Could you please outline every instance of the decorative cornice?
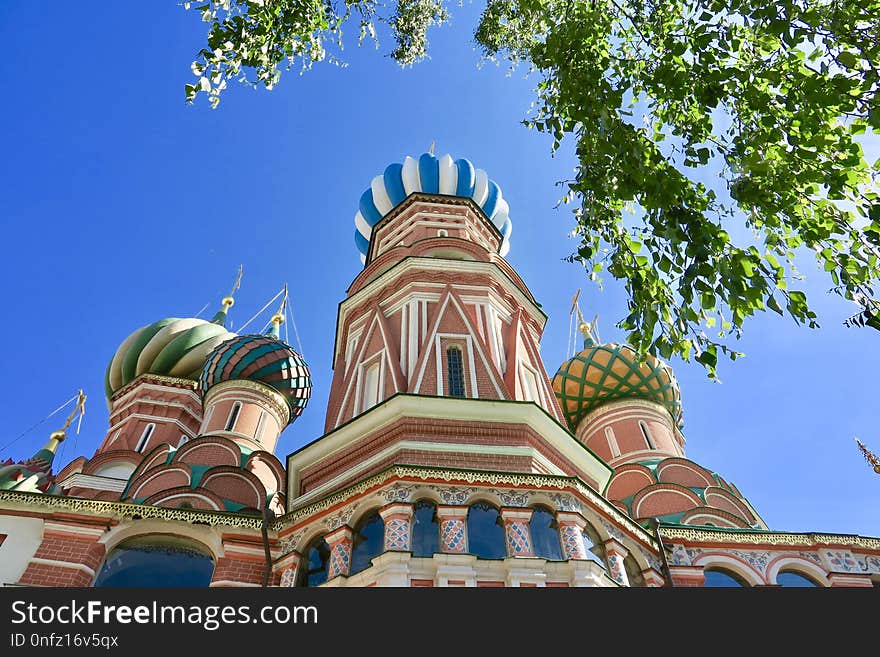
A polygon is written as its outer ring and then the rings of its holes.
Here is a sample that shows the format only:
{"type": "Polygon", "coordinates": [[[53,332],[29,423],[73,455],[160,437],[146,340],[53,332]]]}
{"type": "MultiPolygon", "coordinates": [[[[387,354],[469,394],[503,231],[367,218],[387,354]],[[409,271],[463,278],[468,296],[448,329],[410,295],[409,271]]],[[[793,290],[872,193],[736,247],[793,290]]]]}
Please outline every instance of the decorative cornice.
{"type": "Polygon", "coordinates": [[[658,548],[654,538],[640,525],[620,511],[578,478],[569,476],[434,468],[421,466],[391,466],[381,472],[312,503],[297,507],[295,500],[290,504],[291,510],[272,524],[272,530],[281,531],[324,512],[349,502],[354,498],[391,480],[402,480],[408,483],[439,481],[465,483],[473,485],[500,486],[535,489],[572,490],[607,516],[612,522],[654,549],[658,548]]]}
{"type": "Polygon", "coordinates": [[[214,385],[205,393],[204,400],[204,406],[207,407],[212,399],[223,392],[236,388],[242,388],[253,391],[261,395],[266,397],[269,405],[277,414],[281,422],[281,427],[286,427],[290,418],[290,409],[286,399],[279,393],[269,386],[259,382],[242,379],[231,379],[233,380],[223,381],[214,385]]]}
{"type": "Polygon", "coordinates": [[[171,385],[171,387],[184,388],[192,390],[197,390],[199,382],[188,379],[146,372],[138,376],[127,384],[115,392],[110,399],[111,404],[141,383],[146,382],[151,382],[171,385]]]}
{"type": "Polygon", "coordinates": [[[693,543],[701,543],[749,545],[800,546],[809,547],[827,545],[844,545],[880,551],[880,538],[845,535],[779,532],[752,530],[734,530],[726,531],[717,528],[705,529],[694,527],[667,526],[661,524],[659,529],[663,539],[673,540],[677,539],[693,543]]]}
{"type": "Polygon", "coordinates": [[[260,530],[262,518],[251,517],[230,513],[166,508],[154,506],[128,503],[10,491],[0,491],[0,509],[10,504],[19,508],[23,506],[33,509],[44,509],[50,511],[67,511],[91,514],[118,519],[155,518],[167,520],[176,520],[192,524],[203,524],[211,526],[222,526],[245,527],[260,530]]]}

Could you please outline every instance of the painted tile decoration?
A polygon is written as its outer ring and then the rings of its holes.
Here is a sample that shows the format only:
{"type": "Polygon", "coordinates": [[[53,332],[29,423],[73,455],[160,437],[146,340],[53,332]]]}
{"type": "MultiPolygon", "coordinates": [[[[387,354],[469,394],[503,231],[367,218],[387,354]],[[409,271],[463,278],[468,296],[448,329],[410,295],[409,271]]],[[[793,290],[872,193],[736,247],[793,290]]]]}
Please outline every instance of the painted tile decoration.
{"type": "Polygon", "coordinates": [[[821,559],[816,553],[812,552],[797,552],[798,556],[802,558],[813,562],[821,566],[821,559]]]}
{"type": "Polygon", "coordinates": [[[565,559],[586,559],[587,555],[582,532],[578,526],[573,524],[561,524],[559,528],[560,538],[564,553],[565,559]]]}
{"type": "Polygon", "coordinates": [[[866,560],[866,567],[869,572],[876,573],[880,573],[880,557],[872,556],[867,556],[865,562],[866,560]]]}
{"type": "Polygon", "coordinates": [[[451,553],[462,553],[466,551],[465,538],[465,523],[463,519],[455,518],[449,519],[441,519],[441,551],[451,553]]]}
{"type": "Polygon", "coordinates": [[[470,488],[442,487],[434,488],[440,496],[444,504],[451,505],[464,505],[471,492],[476,489],[470,488]]]}
{"type": "Polygon", "coordinates": [[[847,572],[859,572],[858,563],[850,552],[846,551],[839,551],[825,550],[824,555],[826,559],[831,565],[833,570],[847,572]]]}
{"type": "Polygon", "coordinates": [[[384,546],[386,550],[399,550],[406,551],[410,549],[410,523],[409,519],[393,518],[385,522],[384,546]]]}
{"type": "Polygon", "coordinates": [[[280,582],[280,587],[292,587],[295,585],[296,569],[292,568],[288,568],[283,571],[280,582]]]}
{"type": "Polygon", "coordinates": [[[607,558],[609,568],[608,572],[612,579],[623,586],[629,586],[625,572],[623,563],[624,559],[621,555],[613,551],[608,551],[607,558]]]}
{"type": "Polygon", "coordinates": [[[533,555],[529,526],[525,520],[513,520],[505,521],[505,533],[507,541],[507,547],[508,555],[513,556],[533,555]]]}
{"type": "Polygon", "coordinates": [[[766,571],[770,556],[769,552],[744,551],[736,550],[731,550],[730,552],[747,562],[751,566],[763,575],[766,571]]]}
{"type": "Polygon", "coordinates": [[[682,565],[687,566],[692,565],[694,559],[695,559],[703,552],[700,549],[686,548],[682,545],[675,545],[673,549],[672,558],[672,565],[682,565]]]}
{"type": "Polygon", "coordinates": [[[610,537],[622,543],[625,537],[623,533],[613,525],[602,518],[601,523],[605,529],[608,533],[610,537]]]}
{"type": "Polygon", "coordinates": [[[342,540],[332,544],[330,554],[328,572],[328,580],[340,575],[348,575],[350,567],[351,549],[351,541],[347,540],[342,540]]]}
{"type": "Polygon", "coordinates": [[[582,513],[584,509],[584,505],[571,495],[559,493],[549,494],[550,499],[555,503],[556,507],[559,511],[576,512],[582,513]]]}
{"type": "Polygon", "coordinates": [[[526,491],[506,490],[508,491],[498,490],[497,493],[505,506],[512,507],[527,507],[529,504],[532,496],[530,492],[526,491]]]}
{"type": "Polygon", "coordinates": [[[328,517],[326,521],[327,523],[328,531],[333,531],[344,525],[349,523],[356,507],[356,505],[351,505],[328,517]]]}
{"type": "Polygon", "coordinates": [[[400,502],[407,502],[411,501],[415,486],[406,486],[398,483],[387,489],[381,493],[387,503],[400,502]]]}

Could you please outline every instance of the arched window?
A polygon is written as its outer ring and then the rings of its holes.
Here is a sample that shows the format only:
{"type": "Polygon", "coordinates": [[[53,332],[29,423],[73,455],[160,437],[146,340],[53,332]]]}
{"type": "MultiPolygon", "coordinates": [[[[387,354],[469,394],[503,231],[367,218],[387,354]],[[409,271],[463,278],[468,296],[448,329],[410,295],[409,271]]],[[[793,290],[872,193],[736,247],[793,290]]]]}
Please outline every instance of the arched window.
{"type": "Polygon", "coordinates": [[[704,587],[747,587],[748,585],[740,576],[723,569],[712,568],[704,570],[705,580],[704,587]]]}
{"type": "Polygon", "coordinates": [[[381,380],[380,373],[380,364],[377,362],[369,366],[364,372],[363,378],[362,411],[366,411],[376,405],[380,398],[380,384],[381,380]]]}
{"type": "Polygon", "coordinates": [[[241,402],[236,401],[233,405],[227,420],[225,431],[233,431],[237,422],[241,407],[241,402]]]}
{"type": "Polygon", "coordinates": [[[647,425],[644,421],[639,421],[639,425],[645,441],[648,448],[653,450],[657,448],[656,447],[651,436],[650,430],[647,425]]]}
{"type": "Polygon", "coordinates": [[[447,371],[447,384],[448,396],[455,397],[465,397],[464,375],[462,360],[462,352],[459,347],[453,346],[446,349],[447,371]]]}
{"type": "Polygon", "coordinates": [[[598,564],[607,571],[607,565],[605,559],[605,550],[603,545],[599,539],[598,535],[591,526],[587,525],[582,530],[583,539],[586,550],[586,555],[588,559],[598,564]]]}
{"type": "Polygon", "coordinates": [[[467,519],[467,533],[469,552],[477,557],[487,559],[504,559],[507,555],[503,524],[498,509],[485,502],[478,502],[469,508],[467,519]]]}
{"type": "Polygon", "coordinates": [[[642,571],[635,559],[632,555],[627,555],[624,561],[624,568],[627,574],[627,578],[631,587],[644,587],[646,584],[642,571]]]}
{"type": "Polygon", "coordinates": [[[384,552],[384,522],[378,511],[374,511],[360,520],[354,532],[352,550],[350,574],[354,574],[369,567],[373,558],[384,552]]]}
{"type": "Polygon", "coordinates": [[[255,431],[255,439],[257,442],[261,442],[265,428],[266,411],[261,411],[257,424],[255,431]]]}
{"type": "Polygon", "coordinates": [[[563,559],[558,529],[554,514],[549,510],[543,507],[535,507],[530,522],[530,531],[535,556],[551,560],[559,560],[563,559]]]}
{"type": "Polygon", "coordinates": [[[209,585],[214,571],[214,562],[207,550],[196,542],[176,537],[153,535],[126,540],[108,554],[94,584],[95,587],[205,587],[209,585]]]}
{"type": "Polygon", "coordinates": [[[414,508],[412,538],[412,553],[414,557],[430,557],[434,554],[440,552],[439,543],[439,525],[436,514],[436,505],[429,501],[423,500],[416,503],[414,508]]]}
{"type": "Polygon", "coordinates": [[[605,428],[604,432],[609,446],[610,452],[612,457],[616,457],[620,456],[620,450],[612,427],[609,426],[605,428]]]}
{"type": "Polygon", "coordinates": [[[328,567],[330,548],[323,536],[319,536],[313,540],[303,552],[298,569],[297,585],[303,587],[315,587],[327,581],[328,567]]]}
{"type": "Polygon", "coordinates": [[[792,571],[782,571],[778,573],[776,580],[777,584],[782,587],[818,587],[819,585],[815,581],[800,573],[792,571]]]}
{"type": "Polygon", "coordinates": [[[148,441],[152,435],[154,431],[155,427],[155,423],[149,423],[144,430],[144,431],[135,448],[136,452],[142,453],[148,441]]]}

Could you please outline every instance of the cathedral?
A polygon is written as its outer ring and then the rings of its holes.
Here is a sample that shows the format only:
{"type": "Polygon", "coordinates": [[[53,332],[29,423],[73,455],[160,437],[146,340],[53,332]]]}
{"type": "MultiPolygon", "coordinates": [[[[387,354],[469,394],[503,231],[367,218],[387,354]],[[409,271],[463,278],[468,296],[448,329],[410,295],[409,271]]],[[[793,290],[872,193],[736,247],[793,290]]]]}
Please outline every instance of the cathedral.
{"type": "Polygon", "coordinates": [[[603,343],[577,310],[584,346],[564,363],[543,363],[539,348],[547,316],[506,257],[512,234],[511,212],[498,184],[468,160],[426,153],[388,166],[372,180],[358,202],[353,239],[364,264],[338,305],[330,392],[323,433],[289,455],[275,453],[280,434],[307,409],[312,383],[308,364],[282,337],[285,295],[266,333],[238,334],[225,327],[235,294],[223,298],[213,319],[163,318],[139,328],[119,327],[121,340],[106,368],[105,391],[109,415],[106,435],[94,454],[56,465],[54,454],[85,402],[82,393],[63,427],[50,435],[45,447],[25,462],[0,461],[0,585],[66,587],[181,586],[246,587],[879,587],[880,537],[773,531],[736,486],[710,467],[686,458],[680,390],[670,365],[652,356],[643,359],[627,344],[603,343]]]}

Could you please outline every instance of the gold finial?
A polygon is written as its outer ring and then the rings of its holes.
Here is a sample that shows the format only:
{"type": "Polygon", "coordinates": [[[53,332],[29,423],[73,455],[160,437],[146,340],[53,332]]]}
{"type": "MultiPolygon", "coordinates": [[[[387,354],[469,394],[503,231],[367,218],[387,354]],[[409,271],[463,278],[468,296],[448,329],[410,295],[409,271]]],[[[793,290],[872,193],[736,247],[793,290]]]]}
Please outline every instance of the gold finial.
{"type": "Polygon", "coordinates": [[[429,149],[429,153],[430,155],[434,155],[435,143],[436,142],[432,140],[432,141],[431,145],[429,149]]]}
{"type": "Polygon", "coordinates": [[[233,296],[235,292],[239,289],[242,276],[243,266],[239,265],[237,277],[235,282],[230,292],[227,296],[222,299],[222,303],[223,307],[227,310],[234,305],[234,300],[233,296]]]}
{"type": "Polygon", "coordinates": [[[69,415],[61,428],[50,435],[50,440],[55,440],[60,443],[66,438],[66,431],[77,416],[81,418],[84,414],[84,407],[87,397],[80,388],[77,395],[77,402],[75,407],[69,415]]]}
{"type": "Polygon", "coordinates": [[[286,282],[284,286],[284,291],[281,304],[278,310],[272,317],[271,320],[276,329],[284,322],[284,311],[287,303],[288,297],[288,287],[286,282]]]}
{"type": "Polygon", "coordinates": [[[582,314],[578,301],[581,290],[579,288],[572,299],[572,303],[570,315],[576,314],[578,323],[578,331],[582,333],[585,339],[593,340],[597,344],[600,342],[597,325],[598,319],[598,312],[594,317],[593,322],[586,322],[582,314]]]}
{"type": "Polygon", "coordinates": [[[874,454],[857,438],[855,439],[860,449],[868,462],[872,465],[873,469],[876,473],[880,474],[880,459],[874,454]]]}

